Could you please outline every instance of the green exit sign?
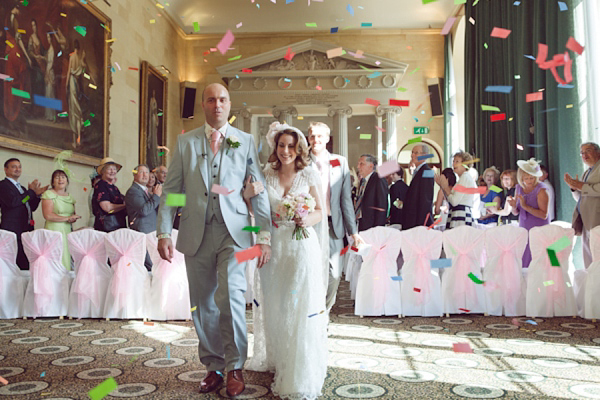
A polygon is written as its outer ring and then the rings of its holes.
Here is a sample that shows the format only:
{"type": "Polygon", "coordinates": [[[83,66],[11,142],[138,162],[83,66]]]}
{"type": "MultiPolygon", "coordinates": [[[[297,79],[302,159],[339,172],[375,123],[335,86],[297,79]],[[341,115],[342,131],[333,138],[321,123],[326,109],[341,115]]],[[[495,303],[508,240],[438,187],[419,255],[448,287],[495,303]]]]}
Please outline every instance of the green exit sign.
{"type": "Polygon", "coordinates": [[[422,134],[429,134],[430,132],[430,131],[429,127],[419,127],[415,126],[414,129],[414,133],[415,135],[422,134]]]}

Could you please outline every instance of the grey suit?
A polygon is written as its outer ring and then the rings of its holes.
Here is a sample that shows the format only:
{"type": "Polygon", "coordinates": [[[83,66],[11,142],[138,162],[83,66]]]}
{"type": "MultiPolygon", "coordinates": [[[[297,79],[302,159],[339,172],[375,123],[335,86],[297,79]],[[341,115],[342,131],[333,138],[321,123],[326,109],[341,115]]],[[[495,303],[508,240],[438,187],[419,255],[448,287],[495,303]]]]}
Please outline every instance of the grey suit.
{"type": "MultiPolygon", "coordinates": [[[[126,209],[128,217],[129,228],[144,233],[149,233],[156,230],[157,209],[159,205],[160,199],[156,194],[148,195],[140,185],[134,182],[126,193],[125,199],[126,209]]],[[[144,263],[147,269],[151,270],[153,264],[147,251],[144,263]]]]}
{"type": "MultiPolygon", "coordinates": [[[[178,239],[176,248],[185,255],[192,308],[197,308],[192,314],[195,327],[200,341],[199,352],[201,362],[211,371],[242,369],[247,357],[247,344],[244,293],[246,289],[245,264],[237,264],[234,254],[252,245],[252,233],[241,230],[250,224],[248,209],[242,198],[242,188],[246,177],[250,175],[264,183],[264,178],[259,167],[257,151],[252,136],[228,125],[225,137],[218,152],[213,156],[203,126],[179,136],[161,198],[157,222],[157,234],[170,233],[177,208],[166,206],[165,202],[168,194],[186,192],[186,205],[182,211],[178,239]],[[234,191],[227,196],[214,194],[210,191],[214,183],[234,191]],[[234,134],[240,142],[239,148],[231,148],[225,141],[234,134]]],[[[267,232],[271,231],[271,217],[267,193],[263,192],[251,200],[257,225],[267,232]]]]}
{"type": "Polygon", "coordinates": [[[600,225],[600,160],[594,166],[583,174],[582,179],[585,182],[581,191],[577,190],[572,192],[574,198],[578,203],[574,210],[572,220],[572,225],[577,235],[582,235],[584,263],[586,269],[592,263],[592,257],[589,240],[590,230],[599,225],[600,225]]]}
{"type": "MultiPolygon", "coordinates": [[[[341,276],[340,253],[343,247],[343,239],[346,232],[350,235],[357,233],[357,229],[354,209],[351,192],[352,188],[348,164],[346,158],[335,154],[327,153],[329,157],[329,176],[330,198],[329,239],[330,252],[329,273],[326,301],[327,310],[330,311],[335,302],[341,276]],[[331,164],[332,160],[335,165],[331,164]]],[[[312,162],[316,161],[315,156],[311,154],[312,162]]]]}

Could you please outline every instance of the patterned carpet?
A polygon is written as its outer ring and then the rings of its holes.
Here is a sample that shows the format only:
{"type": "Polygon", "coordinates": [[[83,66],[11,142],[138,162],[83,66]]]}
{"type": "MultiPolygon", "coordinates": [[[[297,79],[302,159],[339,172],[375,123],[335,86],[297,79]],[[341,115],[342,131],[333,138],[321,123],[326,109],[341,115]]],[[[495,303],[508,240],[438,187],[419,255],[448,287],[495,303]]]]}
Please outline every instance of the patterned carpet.
{"type": "MultiPolygon", "coordinates": [[[[600,335],[595,322],[574,318],[535,319],[537,326],[521,321],[520,326],[513,325],[510,318],[475,315],[453,316],[449,318],[358,318],[353,315],[353,306],[347,284],[342,283],[329,331],[329,369],[323,392],[323,399],[344,398],[416,399],[457,398],[600,398],[600,335]],[[452,343],[467,342],[474,350],[473,354],[452,352],[452,343]]],[[[197,338],[191,322],[155,323],[152,327],[137,321],[30,319],[0,321],[0,373],[10,384],[0,386],[0,397],[19,399],[86,399],[88,391],[109,377],[114,377],[120,386],[106,398],[142,396],[149,399],[225,398],[225,388],[210,395],[200,396],[196,390],[205,372],[197,357],[197,338]]],[[[270,393],[271,374],[246,371],[247,389],[240,399],[259,398],[270,399],[275,397],[270,393]]],[[[248,311],[248,327],[252,331],[252,313],[248,311]]]]}

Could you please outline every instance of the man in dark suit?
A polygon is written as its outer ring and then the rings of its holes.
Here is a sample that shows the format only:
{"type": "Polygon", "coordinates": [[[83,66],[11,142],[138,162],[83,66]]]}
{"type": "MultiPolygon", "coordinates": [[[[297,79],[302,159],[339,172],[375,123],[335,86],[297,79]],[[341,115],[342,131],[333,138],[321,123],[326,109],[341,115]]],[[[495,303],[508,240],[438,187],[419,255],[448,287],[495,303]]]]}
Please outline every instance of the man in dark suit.
{"type": "Polygon", "coordinates": [[[402,224],[402,217],[403,205],[408,189],[408,185],[403,181],[404,171],[402,167],[398,165],[399,170],[391,175],[393,182],[389,189],[390,193],[390,224],[402,224]]]}
{"type": "Polygon", "coordinates": [[[4,167],[6,178],[0,182],[0,208],[1,214],[0,225],[0,229],[11,231],[17,235],[18,252],[17,257],[17,264],[21,270],[29,270],[29,263],[23,250],[21,238],[21,233],[32,231],[34,227],[33,213],[37,208],[39,204],[41,194],[47,189],[49,185],[42,187],[37,179],[28,184],[27,191],[18,181],[22,172],[21,164],[19,160],[15,158],[11,158],[4,163],[4,167]]]}
{"type": "Polygon", "coordinates": [[[429,146],[424,143],[420,143],[413,147],[411,155],[411,163],[415,165],[415,169],[413,172],[413,177],[407,192],[403,206],[402,229],[405,230],[425,224],[429,225],[433,223],[431,215],[432,210],[434,185],[433,172],[426,162],[426,158],[418,159],[421,157],[430,153],[429,146]]]}
{"type": "MultiPolygon", "coordinates": [[[[134,171],[134,181],[126,193],[125,201],[129,225],[131,229],[144,233],[149,233],[156,230],[156,223],[158,208],[162,191],[162,185],[157,185],[152,188],[152,192],[147,188],[150,172],[148,166],[144,164],[139,164],[134,171]]],[[[149,271],[152,267],[152,262],[147,252],[145,262],[145,266],[149,271]]]]}
{"type": "Polygon", "coordinates": [[[363,154],[359,159],[357,166],[359,173],[362,178],[360,183],[355,205],[355,213],[358,223],[359,231],[363,231],[376,226],[384,226],[387,220],[388,200],[389,193],[386,180],[379,177],[376,171],[377,160],[373,155],[367,154],[363,154]]]}

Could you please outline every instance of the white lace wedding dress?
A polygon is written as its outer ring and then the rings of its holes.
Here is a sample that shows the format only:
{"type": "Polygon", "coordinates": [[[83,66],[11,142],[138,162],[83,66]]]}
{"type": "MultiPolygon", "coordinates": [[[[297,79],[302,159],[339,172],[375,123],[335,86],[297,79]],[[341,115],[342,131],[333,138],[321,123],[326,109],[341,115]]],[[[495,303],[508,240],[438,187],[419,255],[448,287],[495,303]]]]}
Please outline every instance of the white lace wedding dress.
{"type": "MultiPolygon", "coordinates": [[[[273,226],[271,239],[272,253],[271,261],[256,271],[254,292],[257,304],[253,304],[254,318],[254,355],[248,362],[247,369],[258,371],[270,371],[275,373],[272,392],[284,399],[314,399],[320,396],[327,369],[327,330],[328,317],[325,307],[324,260],[319,239],[313,226],[308,228],[309,237],[301,240],[292,239],[292,233],[296,225],[292,222],[284,222],[274,214],[284,194],[277,173],[267,165],[265,175],[273,220],[277,227],[273,226]]],[[[313,169],[307,168],[298,172],[289,191],[290,194],[309,193],[310,185],[319,188],[318,176],[313,169]]]]}

